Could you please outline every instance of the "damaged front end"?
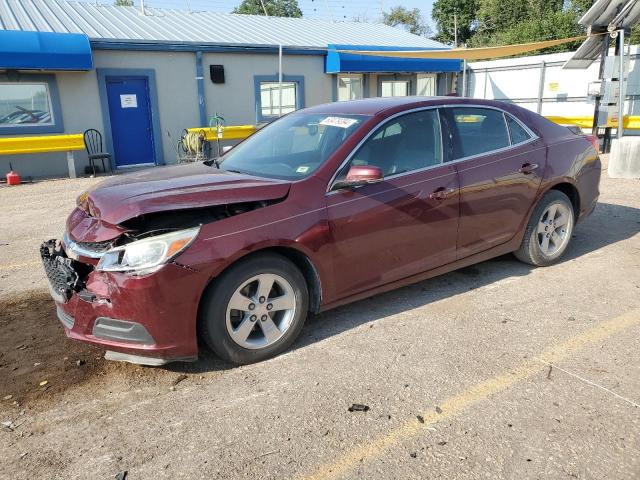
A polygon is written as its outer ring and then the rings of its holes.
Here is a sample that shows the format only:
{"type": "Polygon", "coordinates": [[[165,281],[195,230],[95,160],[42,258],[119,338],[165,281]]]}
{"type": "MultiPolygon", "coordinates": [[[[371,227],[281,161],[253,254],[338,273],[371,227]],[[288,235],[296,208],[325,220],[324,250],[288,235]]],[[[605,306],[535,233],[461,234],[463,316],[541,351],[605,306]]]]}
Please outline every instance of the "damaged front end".
{"type": "MultiPolygon", "coordinates": [[[[56,313],[69,338],[100,347],[107,351],[105,358],[155,366],[172,361],[191,361],[197,359],[198,350],[195,332],[195,321],[199,296],[208,279],[206,275],[193,269],[183,267],[171,262],[161,264],[162,268],[151,266],[148,258],[140,255],[139,247],[127,253],[122,247],[109,247],[92,265],[84,255],[94,258],[99,250],[87,250],[87,245],[73,245],[84,253],[80,261],[71,257],[79,253],[64,242],[53,239],[43,243],[40,250],[43,264],[49,282],[50,292],[56,303],[56,313]],[[145,264],[143,269],[132,269],[131,265],[136,258],[145,264]],[[109,268],[103,268],[99,262],[110,256],[109,268]]],[[[173,254],[156,245],[151,247],[152,254],[173,254]]],[[[98,245],[103,251],[106,245],[98,245]]],[[[134,245],[139,242],[132,242],[127,245],[134,245]]]]}
{"type": "Polygon", "coordinates": [[[210,281],[210,273],[197,264],[178,262],[179,258],[197,239],[203,226],[270,206],[287,198],[289,187],[287,183],[254,179],[228,173],[210,174],[210,167],[204,167],[207,174],[192,175],[200,166],[178,171],[167,169],[110,179],[79,197],[75,208],[68,218],[63,239],[44,242],[40,250],[43,264],[57,308],[57,314],[69,338],[105,348],[108,358],[150,365],[158,365],[171,361],[196,359],[198,351],[196,327],[200,298],[210,281]],[[172,172],[189,173],[173,180],[163,178],[172,172]]]}
{"type": "Polygon", "coordinates": [[[50,291],[53,298],[60,303],[64,303],[68,302],[74,292],[79,293],[84,290],[85,282],[87,276],[94,267],[69,258],[66,254],[60,242],[54,238],[43,243],[40,248],[40,253],[46,275],[49,281],[50,291]]]}

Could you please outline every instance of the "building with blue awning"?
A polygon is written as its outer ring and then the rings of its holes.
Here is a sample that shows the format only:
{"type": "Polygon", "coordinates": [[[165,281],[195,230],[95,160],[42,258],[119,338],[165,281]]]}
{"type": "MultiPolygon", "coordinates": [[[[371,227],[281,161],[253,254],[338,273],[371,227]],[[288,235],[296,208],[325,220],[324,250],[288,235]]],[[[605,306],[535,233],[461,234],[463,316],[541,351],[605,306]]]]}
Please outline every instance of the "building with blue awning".
{"type": "MultiPolygon", "coordinates": [[[[58,0],[25,0],[18,2],[5,2],[0,10],[0,137],[80,133],[89,128],[96,128],[104,135],[105,149],[112,153],[111,169],[125,169],[132,166],[170,164],[176,161],[175,142],[185,128],[206,127],[212,115],[221,115],[229,126],[269,122],[280,114],[320,103],[381,96],[449,94],[455,87],[456,74],[461,70],[460,61],[374,57],[357,54],[363,50],[444,49],[448,47],[435,41],[380,24],[226,14],[149,8],[117,7],[112,4],[58,0]],[[283,55],[282,97],[278,80],[278,53],[281,46],[283,55]]],[[[37,177],[63,175],[68,171],[64,154],[41,154],[18,158],[0,155],[0,173],[6,173],[10,160],[20,173],[37,177]]],[[[83,156],[76,160],[81,171],[88,160],[83,156]]]]}

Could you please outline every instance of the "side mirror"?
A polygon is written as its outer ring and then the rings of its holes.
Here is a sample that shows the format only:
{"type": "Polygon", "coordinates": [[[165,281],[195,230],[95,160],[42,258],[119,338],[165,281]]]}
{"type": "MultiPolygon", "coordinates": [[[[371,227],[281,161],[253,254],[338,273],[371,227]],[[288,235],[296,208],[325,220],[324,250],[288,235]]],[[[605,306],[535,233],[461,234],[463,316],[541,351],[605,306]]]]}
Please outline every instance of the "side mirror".
{"type": "Polygon", "coordinates": [[[376,166],[355,165],[350,167],[350,168],[345,179],[336,182],[333,187],[333,190],[354,188],[360,186],[379,182],[383,180],[383,173],[381,169],[376,166]]]}

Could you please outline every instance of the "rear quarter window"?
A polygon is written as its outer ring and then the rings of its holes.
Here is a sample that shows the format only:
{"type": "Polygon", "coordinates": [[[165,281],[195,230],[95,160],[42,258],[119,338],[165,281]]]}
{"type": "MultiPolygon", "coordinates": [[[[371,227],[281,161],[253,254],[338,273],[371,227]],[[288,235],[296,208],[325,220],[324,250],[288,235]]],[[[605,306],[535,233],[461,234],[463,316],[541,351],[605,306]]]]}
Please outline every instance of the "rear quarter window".
{"type": "Polygon", "coordinates": [[[530,134],[513,118],[509,115],[506,115],[508,127],[511,135],[511,141],[514,145],[525,142],[531,138],[530,134]]]}

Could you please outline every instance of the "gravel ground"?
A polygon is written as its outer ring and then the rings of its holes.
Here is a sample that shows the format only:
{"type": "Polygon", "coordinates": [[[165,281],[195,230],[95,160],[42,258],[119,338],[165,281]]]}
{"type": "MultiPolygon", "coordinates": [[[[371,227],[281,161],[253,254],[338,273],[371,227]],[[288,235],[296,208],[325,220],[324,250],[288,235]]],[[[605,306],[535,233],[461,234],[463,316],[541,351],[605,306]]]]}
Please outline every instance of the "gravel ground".
{"type": "Polygon", "coordinates": [[[13,422],[0,430],[1,479],[106,479],[128,470],[128,479],[229,478],[364,478],[527,479],[531,478],[640,479],[640,232],[640,181],[609,179],[603,176],[601,202],[592,216],[576,228],[572,246],[562,264],[536,270],[505,256],[319,315],[309,320],[293,351],[261,364],[233,368],[205,352],[198,362],[155,369],[103,361],[102,351],[66,340],[57,322],[36,253],[41,240],[60,235],[74,198],[96,179],[50,181],[0,189],[0,393],[0,422],[13,422]],[[347,411],[354,402],[369,406],[369,411],[347,411]]]}

